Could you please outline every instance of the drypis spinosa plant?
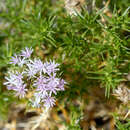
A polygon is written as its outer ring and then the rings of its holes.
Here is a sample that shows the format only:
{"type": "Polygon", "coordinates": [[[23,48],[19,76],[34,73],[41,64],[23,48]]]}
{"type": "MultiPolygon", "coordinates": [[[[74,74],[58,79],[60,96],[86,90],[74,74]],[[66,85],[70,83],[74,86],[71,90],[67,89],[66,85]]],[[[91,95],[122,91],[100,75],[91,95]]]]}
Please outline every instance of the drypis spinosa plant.
{"type": "Polygon", "coordinates": [[[40,59],[36,58],[32,59],[31,56],[33,49],[31,48],[27,48],[27,46],[24,51],[23,49],[19,55],[14,54],[10,61],[10,64],[13,64],[14,66],[13,70],[9,70],[8,74],[5,78],[7,81],[3,84],[6,85],[8,90],[13,90],[19,98],[24,98],[29,91],[31,91],[30,87],[34,91],[32,100],[31,98],[32,106],[35,107],[44,107],[47,109],[54,106],[55,104],[55,99],[54,95],[56,95],[58,91],[64,91],[64,85],[67,83],[62,79],[57,77],[57,73],[59,70],[59,64],[54,61],[55,60],[51,61],[50,59],[49,63],[47,60],[44,64],[40,59]]]}

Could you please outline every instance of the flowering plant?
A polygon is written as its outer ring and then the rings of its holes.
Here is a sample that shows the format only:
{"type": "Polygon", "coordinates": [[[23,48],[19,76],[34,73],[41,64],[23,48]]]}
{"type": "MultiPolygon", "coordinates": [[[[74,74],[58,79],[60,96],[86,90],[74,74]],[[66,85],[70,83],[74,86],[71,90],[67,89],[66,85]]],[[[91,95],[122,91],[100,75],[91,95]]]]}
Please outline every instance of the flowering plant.
{"type": "Polygon", "coordinates": [[[57,73],[59,70],[59,64],[54,61],[46,61],[44,64],[40,59],[36,58],[32,59],[31,56],[33,49],[31,48],[27,48],[27,46],[24,51],[23,49],[19,55],[14,54],[14,55],[11,59],[10,64],[13,64],[15,67],[11,70],[9,71],[7,76],[5,78],[7,81],[3,84],[6,85],[8,90],[12,90],[15,91],[17,97],[18,95],[20,99],[21,98],[24,98],[31,88],[34,90],[33,98],[31,100],[33,108],[34,107],[44,107],[47,109],[54,106],[55,104],[55,99],[54,95],[56,95],[58,91],[64,91],[64,85],[67,83],[62,79],[57,77],[57,73]]]}

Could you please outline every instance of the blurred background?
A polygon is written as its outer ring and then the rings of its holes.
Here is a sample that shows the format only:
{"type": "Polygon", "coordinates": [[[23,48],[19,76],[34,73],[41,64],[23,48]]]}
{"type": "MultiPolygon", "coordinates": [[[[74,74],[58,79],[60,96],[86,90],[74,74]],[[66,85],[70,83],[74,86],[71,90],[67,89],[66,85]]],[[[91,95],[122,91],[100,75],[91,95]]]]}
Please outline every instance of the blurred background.
{"type": "Polygon", "coordinates": [[[130,53],[130,21],[129,14],[130,4],[129,0],[0,0],[0,130],[33,130],[35,125],[38,124],[36,130],[125,130],[130,129],[130,120],[129,116],[130,112],[130,53]],[[8,69],[13,67],[8,64],[11,56],[15,53],[19,53],[25,46],[34,48],[33,55],[40,58],[43,61],[50,59],[54,59],[61,64],[60,68],[62,73],[61,75],[68,83],[65,87],[65,91],[59,92],[56,96],[56,104],[45,116],[40,123],[32,121],[38,121],[42,112],[41,108],[37,109],[30,106],[28,101],[30,97],[31,93],[28,93],[28,96],[22,100],[15,96],[13,92],[8,90],[3,84],[6,80],[4,78],[7,74],[8,69]]]}

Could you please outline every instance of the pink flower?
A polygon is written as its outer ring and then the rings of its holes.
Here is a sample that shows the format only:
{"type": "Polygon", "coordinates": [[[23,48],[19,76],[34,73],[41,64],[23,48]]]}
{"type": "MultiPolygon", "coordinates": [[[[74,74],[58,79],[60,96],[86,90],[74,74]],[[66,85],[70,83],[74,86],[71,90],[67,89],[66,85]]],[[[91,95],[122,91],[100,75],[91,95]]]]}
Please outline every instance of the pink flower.
{"type": "Polygon", "coordinates": [[[29,90],[25,88],[26,86],[26,84],[22,84],[18,86],[17,86],[14,88],[12,89],[16,91],[16,96],[19,96],[20,98],[24,98],[27,90],[29,90]]]}
{"type": "Polygon", "coordinates": [[[42,105],[48,109],[51,107],[53,107],[55,104],[55,100],[54,96],[56,95],[58,91],[64,91],[64,86],[66,83],[64,80],[57,77],[57,71],[59,71],[59,64],[54,61],[46,61],[44,64],[39,58],[31,59],[31,55],[33,51],[33,49],[29,48],[26,47],[25,50],[22,50],[20,55],[18,57],[15,53],[14,57],[11,58],[11,64],[19,65],[15,67],[14,66],[14,71],[9,72],[8,74],[9,75],[5,77],[6,81],[4,84],[5,85],[6,85],[8,90],[14,90],[16,94],[16,96],[19,96],[20,98],[24,98],[28,90],[26,87],[26,86],[31,84],[34,88],[34,93],[32,102],[32,106],[35,107],[41,107],[42,105]]]}
{"type": "Polygon", "coordinates": [[[15,64],[15,65],[19,63],[19,58],[15,53],[14,56],[11,57],[10,64],[15,64]]]}
{"type": "Polygon", "coordinates": [[[20,56],[22,56],[26,58],[29,58],[31,55],[33,51],[33,49],[29,48],[26,47],[24,51],[23,49],[20,56]]]}
{"type": "Polygon", "coordinates": [[[40,59],[34,59],[34,61],[30,60],[30,62],[33,68],[35,68],[36,71],[40,73],[40,76],[43,72],[45,75],[46,71],[44,65],[40,59]]]}
{"type": "Polygon", "coordinates": [[[56,101],[55,102],[55,98],[50,96],[45,96],[47,97],[43,99],[44,105],[48,110],[49,108],[54,106],[56,101]]]}
{"type": "Polygon", "coordinates": [[[46,68],[46,72],[49,76],[50,75],[54,73],[59,70],[58,66],[60,65],[57,63],[56,64],[54,60],[52,61],[50,60],[49,62],[45,62],[44,64],[45,70],[46,68]]]}
{"type": "Polygon", "coordinates": [[[64,90],[64,85],[67,84],[64,80],[65,79],[61,79],[59,82],[58,86],[59,90],[64,91],[65,89],[64,90]]]}

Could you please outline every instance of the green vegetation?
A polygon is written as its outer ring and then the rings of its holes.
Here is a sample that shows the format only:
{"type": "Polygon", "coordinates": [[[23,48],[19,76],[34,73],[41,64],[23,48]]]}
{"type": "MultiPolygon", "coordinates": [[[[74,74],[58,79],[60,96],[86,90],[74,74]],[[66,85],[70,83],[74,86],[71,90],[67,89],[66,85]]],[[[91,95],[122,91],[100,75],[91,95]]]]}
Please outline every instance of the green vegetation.
{"type": "MultiPolygon", "coordinates": [[[[11,92],[7,90],[5,86],[3,86],[4,78],[9,67],[12,67],[8,63],[10,58],[14,53],[18,53],[21,49],[27,46],[34,48],[34,54],[42,59],[43,61],[50,58],[55,60],[61,64],[61,69],[63,72],[64,79],[69,83],[66,87],[66,91],[62,92],[57,95],[57,99],[60,103],[68,106],[70,105],[71,116],[70,126],[67,125],[69,130],[80,130],[80,124],[75,125],[75,120],[80,119],[81,114],[81,110],[75,110],[71,108],[73,106],[72,101],[75,99],[81,99],[85,102],[89,102],[85,99],[83,99],[84,95],[88,93],[89,88],[96,86],[101,87],[105,89],[104,94],[106,96],[106,100],[111,100],[113,91],[121,82],[127,82],[128,85],[130,85],[129,81],[126,80],[126,77],[130,71],[130,29],[129,4],[128,0],[112,0],[108,6],[108,13],[104,13],[105,9],[102,4],[102,0],[97,0],[95,9],[89,12],[83,6],[81,14],[77,14],[77,16],[73,17],[67,15],[65,9],[62,7],[64,6],[63,1],[57,1],[53,3],[49,0],[7,0],[0,8],[0,78],[0,118],[2,119],[5,115],[9,108],[9,105],[14,102],[21,102],[15,98],[11,92]],[[63,102],[65,98],[67,102],[63,102]]],[[[117,127],[120,130],[126,130],[127,125],[123,125],[117,120],[117,127]]]]}

